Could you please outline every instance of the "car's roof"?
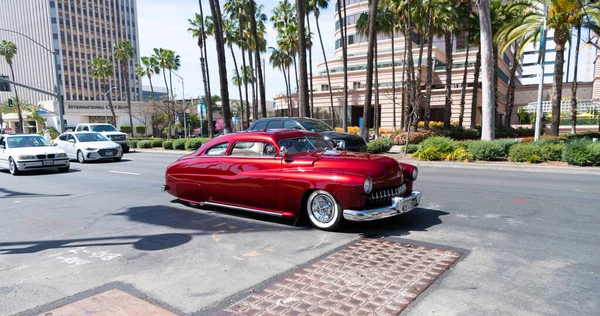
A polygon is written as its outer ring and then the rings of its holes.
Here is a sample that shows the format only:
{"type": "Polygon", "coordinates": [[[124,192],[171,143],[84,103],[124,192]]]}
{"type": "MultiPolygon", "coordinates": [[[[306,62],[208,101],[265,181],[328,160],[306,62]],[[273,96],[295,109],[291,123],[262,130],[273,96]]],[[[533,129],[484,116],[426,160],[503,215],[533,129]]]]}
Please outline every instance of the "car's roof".
{"type": "Polygon", "coordinates": [[[91,131],[68,131],[70,132],[65,132],[62,134],[86,134],[93,133],[100,134],[99,132],[91,131]]]}
{"type": "Polygon", "coordinates": [[[38,136],[43,137],[43,135],[33,134],[3,134],[1,135],[0,136],[6,137],[25,136],[38,136]]]}
{"type": "Polygon", "coordinates": [[[109,123],[79,123],[81,124],[77,124],[80,125],[113,125],[109,123]]]}
{"type": "Polygon", "coordinates": [[[265,121],[281,119],[301,120],[317,120],[319,119],[300,117],[269,117],[267,118],[261,118],[255,121],[265,121]]]}
{"type": "Polygon", "coordinates": [[[217,144],[234,140],[263,141],[271,140],[276,143],[283,139],[306,136],[310,136],[322,138],[321,135],[316,133],[307,131],[290,129],[275,129],[271,130],[260,130],[244,132],[240,132],[228,134],[217,137],[206,143],[210,148],[213,144],[217,144]]]}

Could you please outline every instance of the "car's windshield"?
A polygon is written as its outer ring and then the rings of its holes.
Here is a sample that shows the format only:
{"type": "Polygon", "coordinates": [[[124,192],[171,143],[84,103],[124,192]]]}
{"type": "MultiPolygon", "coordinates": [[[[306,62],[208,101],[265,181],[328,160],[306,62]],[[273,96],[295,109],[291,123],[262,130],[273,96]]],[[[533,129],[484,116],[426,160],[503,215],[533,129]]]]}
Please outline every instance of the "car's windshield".
{"type": "Polygon", "coordinates": [[[279,146],[281,147],[285,146],[287,149],[289,154],[294,154],[311,151],[312,150],[334,150],[328,142],[321,138],[313,137],[299,137],[297,138],[292,138],[284,139],[279,141],[279,146]]]}
{"type": "Polygon", "coordinates": [[[326,124],[318,120],[298,120],[298,123],[302,125],[306,130],[314,132],[333,131],[334,131],[334,129],[326,124]]]}
{"type": "Polygon", "coordinates": [[[110,125],[93,125],[89,127],[91,127],[91,131],[98,132],[118,132],[118,131],[114,126],[110,125]]]}
{"type": "Polygon", "coordinates": [[[37,147],[51,146],[50,142],[42,136],[12,136],[7,138],[7,143],[9,148],[37,147]]]}
{"type": "Polygon", "coordinates": [[[77,139],[81,142],[90,142],[105,141],[109,141],[109,139],[101,134],[99,133],[81,133],[75,135],[77,139]]]}

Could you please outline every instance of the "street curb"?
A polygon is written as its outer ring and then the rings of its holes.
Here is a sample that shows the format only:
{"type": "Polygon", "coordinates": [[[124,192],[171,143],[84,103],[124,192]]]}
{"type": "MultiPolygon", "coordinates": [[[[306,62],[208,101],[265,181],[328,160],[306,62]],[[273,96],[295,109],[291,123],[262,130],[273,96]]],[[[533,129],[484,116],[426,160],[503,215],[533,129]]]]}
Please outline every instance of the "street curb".
{"type": "Polygon", "coordinates": [[[169,150],[149,149],[143,149],[137,148],[132,150],[132,152],[137,153],[151,153],[160,154],[181,155],[186,155],[194,152],[193,151],[177,150],[169,150]]]}

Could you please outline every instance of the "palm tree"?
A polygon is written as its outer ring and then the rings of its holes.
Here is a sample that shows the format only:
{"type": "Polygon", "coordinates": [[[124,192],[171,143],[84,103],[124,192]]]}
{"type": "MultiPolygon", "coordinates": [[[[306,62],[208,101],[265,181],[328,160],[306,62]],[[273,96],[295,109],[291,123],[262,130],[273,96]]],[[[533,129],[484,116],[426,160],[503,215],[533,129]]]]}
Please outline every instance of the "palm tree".
{"type": "Polygon", "coordinates": [[[130,41],[122,40],[114,46],[114,58],[119,61],[121,66],[122,80],[125,81],[125,85],[127,90],[127,106],[129,117],[131,129],[131,136],[133,137],[134,130],[132,113],[131,106],[131,95],[129,65],[130,60],[135,56],[135,50],[130,41]]]}
{"type": "Polygon", "coordinates": [[[365,102],[363,110],[363,118],[361,134],[365,141],[369,141],[369,118],[371,103],[373,74],[374,52],[375,45],[377,40],[376,20],[377,16],[377,0],[371,0],[370,14],[369,29],[367,56],[367,74],[366,81],[365,102]]]}
{"type": "MultiPolygon", "coordinates": [[[[262,12],[262,6],[263,5],[259,6],[259,10],[256,10],[256,6],[254,0],[249,0],[249,4],[250,24],[253,36],[253,43],[260,43],[264,38],[264,24],[267,18],[262,12]],[[258,32],[260,28],[261,37],[259,37],[258,32]],[[262,22],[262,27],[259,26],[262,22]],[[257,20],[259,25],[257,27],[257,20]]],[[[260,59],[261,45],[257,45],[255,52],[255,58],[257,66],[257,73],[261,106],[261,111],[264,119],[267,117],[266,100],[266,93],[264,80],[262,72],[262,66],[260,59]]],[[[255,106],[253,113],[256,120],[258,115],[257,106],[255,106]]],[[[266,51],[266,40],[265,42],[264,48],[266,51]]]]}
{"type": "MultiPolygon", "coordinates": [[[[16,44],[10,41],[4,40],[0,44],[0,56],[4,56],[5,59],[10,68],[11,72],[12,81],[15,81],[15,77],[13,65],[13,59],[17,52],[17,48],[16,44]]],[[[13,85],[14,92],[15,92],[17,109],[19,122],[19,127],[16,133],[24,133],[24,126],[21,106],[19,100],[18,93],[15,85],[13,85]]]]}
{"type": "MultiPolygon", "coordinates": [[[[467,83],[467,78],[469,63],[469,56],[470,48],[479,37],[479,28],[476,14],[471,10],[471,6],[469,4],[468,10],[463,11],[460,18],[461,21],[465,27],[464,32],[466,47],[463,75],[463,79],[461,87],[460,109],[459,116],[458,126],[461,127],[463,126],[465,108],[465,104],[467,83]]],[[[471,121],[475,119],[474,117],[471,117],[471,121]]]]}
{"type": "MultiPolygon", "coordinates": [[[[230,20],[235,22],[239,40],[235,42],[241,50],[242,62],[242,68],[245,69],[247,64],[246,63],[245,51],[249,48],[248,42],[245,41],[246,37],[244,35],[247,28],[247,21],[246,17],[248,13],[248,0],[226,0],[224,7],[224,12],[228,15],[230,20]]],[[[249,99],[248,88],[247,83],[244,83],[244,87],[246,104],[250,104],[249,99]]]]}
{"type": "MultiPolygon", "coordinates": [[[[344,83],[343,87],[344,91],[344,102],[342,108],[341,114],[342,118],[342,128],[344,132],[347,132],[347,128],[348,122],[347,123],[348,103],[348,91],[347,58],[347,44],[346,40],[347,36],[347,26],[346,22],[345,15],[346,14],[342,15],[342,6],[340,0],[336,0],[337,2],[337,7],[338,21],[340,29],[340,40],[342,51],[343,61],[344,79],[344,83]]],[[[345,0],[343,1],[344,8],[345,13],[345,4],[346,6],[345,0]]]]}
{"type": "MultiPolygon", "coordinates": [[[[538,39],[540,35],[540,26],[544,19],[544,2],[548,6],[547,27],[554,30],[554,41],[556,45],[556,52],[553,81],[552,113],[551,124],[551,134],[557,136],[559,131],[560,117],[560,109],[562,98],[563,66],[564,62],[564,51],[567,40],[571,38],[573,28],[579,20],[579,17],[583,14],[579,0],[532,0],[523,18],[508,25],[503,31],[505,42],[502,50],[522,38],[521,47],[518,51],[523,51],[524,45],[538,39]]],[[[600,20],[600,10],[596,7],[591,6],[585,10],[585,16],[591,24],[597,25],[600,20]]],[[[523,8],[525,4],[518,7],[523,8]]]]}
{"type": "MultiPolygon", "coordinates": [[[[238,69],[235,69],[235,75],[236,76],[232,77],[232,81],[235,86],[237,86],[240,91],[240,100],[238,108],[241,115],[240,120],[241,118],[241,125],[243,128],[244,124],[244,117],[243,100],[241,96],[241,86],[245,80],[240,76],[240,73],[238,69]]],[[[229,21],[224,21],[227,22],[229,21]]],[[[232,109],[233,111],[233,106],[232,109]]]]}
{"type": "Polygon", "coordinates": [[[286,76],[286,68],[289,75],[289,67],[292,62],[292,60],[290,56],[286,54],[283,50],[271,47],[270,46],[271,54],[269,61],[272,64],[273,68],[278,68],[282,71],[286,87],[286,92],[288,100],[288,111],[289,111],[288,115],[291,116],[292,114],[292,110],[291,89],[290,84],[288,79],[290,75],[286,76]]]}
{"type": "Polygon", "coordinates": [[[208,65],[209,64],[207,50],[206,40],[209,35],[214,37],[214,25],[213,21],[212,16],[207,16],[204,18],[203,12],[203,8],[199,0],[200,14],[202,19],[201,26],[204,30],[203,37],[203,46],[204,62],[206,71],[204,83],[205,87],[205,97],[207,109],[207,122],[211,122],[208,125],[207,132],[209,138],[212,138],[214,129],[212,124],[213,120],[213,108],[216,108],[216,102],[213,102],[211,95],[210,78],[210,73],[208,65]]]}
{"type": "MultiPolygon", "coordinates": [[[[95,57],[92,61],[89,71],[93,77],[102,80],[104,87],[103,92],[106,93],[111,94],[110,92],[108,77],[113,76],[113,64],[108,59],[95,57]]],[[[116,116],[114,108],[112,102],[112,95],[108,98],[109,102],[109,106],[112,116],[112,120],[113,124],[116,124],[116,116]]]]}
{"type": "MultiPolygon", "coordinates": [[[[210,96],[210,79],[208,75],[208,71],[206,55],[206,47],[207,27],[205,27],[205,23],[203,14],[203,10],[201,1],[199,0],[200,14],[195,14],[195,19],[189,19],[190,27],[188,28],[188,32],[191,32],[193,37],[197,39],[197,44],[199,48],[200,52],[200,58],[202,78],[205,92],[205,96],[210,96]]],[[[206,98],[208,102],[207,103],[207,107],[209,110],[209,122],[212,122],[212,106],[210,98],[206,98]]],[[[212,124],[208,124],[208,136],[211,137],[213,133],[212,128],[212,124]]],[[[212,18],[207,16],[207,20],[212,23],[212,18]]]]}
{"type": "MultiPolygon", "coordinates": [[[[298,44],[297,35],[298,29],[296,20],[295,5],[291,4],[288,0],[284,0],[279,2],[277,6],[272,11],[272,15],[271,20],[278,33],[277,39],[278,41],[278,46],[285,51],[289,55],[293,57],[293,62],[295,68],[296,66],[296,58],[295,56],[298,50],[297,46],[298,44]]],[[[298,81],[297,70],[296,73],[296,87],[298,90],[298,81]]]]}
{"type": "Polygon", "coordinates": [[[153,108],[152,121],[153,135],[158,135],[156,120],[157,122],[157,115],[156,100],[152,82],[152,76],[160,73],[160,68],[157,60],[152,56],[143,56],[141,59],[141,64],[137,64],[136,74],[137,72],[138,77],[142,78],[147,75],[149,81],[152,95],[152,102],[153,108]]]}
{"type": "MultiPolygon", "coordinates": [[[[177,55],[175,51],[169,50],[168,51],[167,68],[169,71],[169,80],[171,88],[171,99],[174,99],[174,92],[172,80],[172,72],[179,69],[180,65],[181,67],[180,55],[177,55]]],[[[183,99],[185,99],[185,96],[182,96],[183,99]]]]}
{"type": "Polygon", "coordinates": [[[321,10],[328,8],[329,0],[308,0],[308,4],[312,11],[315,16],[316,25],[323,56],[327,75],[329,92],[330,98],[330,110],[332,118],[332,126],[336,126],[335,122],[335,118],[333,102],[333,96],[331,84],[331,79],[327,59],[320,28],[319,22],[319,18],[321,10]]]}
{"type": "Polygon", "coordinates": [[[480,0],[478,8],[480,21],[481,35],[480,43],[481,43],[482,58],[484,62],[483,69],[483,75],[484,75],[482,88],[483,92],[482,101],[482,116],[481,123],[482,127],[481,136],[481,140],[492,141],[495,135],[494,122],[494,108],[493,101],[494,87],[497,83],[493,81],[493,62],[489,59],[493,58],[493,49],[492,48],[493,44],[492,31],[490,17],[490,11],[489,0],[480,0]]]}
{"type": "Polygon", "coordinates": [[[158,62],[159,68],[161,68],[162,69],[165,86],[165,87],[167,91],[166,95],[170,100],[169,87],[166,77],[166,69],[168,68],[169,58],[169,50],[161,48],[154,48],[154,54],[152,57],[158,62]]]}
{"type": "Polygon", "coordinates": [[[308,95],[307,59],[307,41],[305,24],[306,16],[306,4],[304,0],[297,0],[296,3],[298,31],[298,37],[299,73],[300,77],[299,86],[299,92],[298,90],[300,104],[299,105],[301,117],[310,117],[310,109],[308,95]]]}
{"type": "Polygon", "coordinates": [[[433,55],[432,57],[433,49],[433,41],[434,35],[441,35],[440,27],[436,28],[434,21],[438,20],[437,14],[439,10],[439,7],[436,0],[435,7],[432,0],[428,0],[427,7],[426,25],[427,29],[427,60],[426,83],[426,88],[424,108],[424,126],[427,130],[429,128],[431,108],[430,104],[431,98],[431,93],[433,81],[433,55]]]}
{"type": "Polygon", "coordinates": [[[444,122],[444,129],[450,129],[450,123],[452,107],[452,66],[453,62],[452,43],[452,34],[461,27],[458,22],[458,5],[457,0],[449,0],[439,4],[443,6],[439,18],[440,25],[443,29],[444,40],[445,44],[446,64],[445,68],[446,76],[446,81],[445,85],[446,91],[445,99],[444,122]]]}
{"type": "Polygon", "coordinates": [[[242,105],[244,101],[242,93],[242,89],[241,87],[243,83],[240,75],[236,57],[235,53],[233,49],[233,46],[236,42],[238,38],[237,35],[237,25],[233,22],[229,20],[225,20],[223,26],[223,30],[224,34],[223,34],[225,45],[229,46],[233,60],[234,64],[235,75],[234,79],[234,83],[238,88],[240,102],[242,105]],[[238,84],[236,84],[236,79],[237,81],[238,84]]]}

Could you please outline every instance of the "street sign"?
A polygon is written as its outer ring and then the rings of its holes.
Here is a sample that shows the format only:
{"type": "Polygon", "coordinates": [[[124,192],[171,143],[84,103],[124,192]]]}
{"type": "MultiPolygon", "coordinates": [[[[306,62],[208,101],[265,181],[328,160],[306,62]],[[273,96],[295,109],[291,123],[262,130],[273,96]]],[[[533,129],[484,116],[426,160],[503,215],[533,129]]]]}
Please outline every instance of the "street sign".
{"type": "Polygon", "coordinates": [[[234,124],[237,124],[238,122],[238,117],[236,116],[234,116],[233,119],[234,124]]]}
{"type": "Polygon", "coordinates": [[[48,113],[44,110],[36,110],[36,113],[42,115],[46,114],[48,113]]]}
{"type": "Polygon", "coordinates": [[[12,134],[12,128],[6,128],[5,131],[6,134],[12,134]]]}

